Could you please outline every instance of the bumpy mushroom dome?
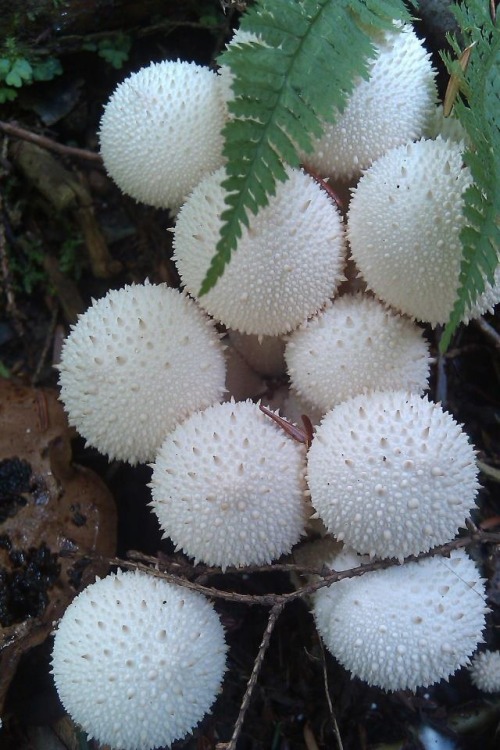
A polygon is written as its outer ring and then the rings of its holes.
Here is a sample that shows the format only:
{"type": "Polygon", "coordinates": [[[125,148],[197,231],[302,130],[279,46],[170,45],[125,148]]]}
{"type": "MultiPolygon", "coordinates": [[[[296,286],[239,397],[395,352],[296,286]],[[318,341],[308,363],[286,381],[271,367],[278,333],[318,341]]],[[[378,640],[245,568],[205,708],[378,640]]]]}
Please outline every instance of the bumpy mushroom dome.
{"type": "Polygon", "coordinates": [[[436,98],[435,75],[429,56],[410,25],[403,25],[401,29],[388,31],[374,39],[377,55],[371,63],[368,80],[361,79],[352,93],[345,109],[340,116],[337,112],[335,124],[325,124],[323,136],[316,142],[313,154],[303,154],[304,162],[324,175],[342,179],[349,179],[357,175],[389,149],[421,137],[433,116],[436,98]]]}
{"type": "Polygon", "coordinates": [[[332,305],[304,324],[289,336],[285,356],[292,385],[298,394],[324,413],[340,402],[352,396],[372,390],[394,390],[403,389],[421,394],[427,386],[429,374],[430,362],[428,347],[420,329],[412,322],[388,310],[375,299],[359,295],[354,296],[346,295],[336,300],[332,305]]]}
{"type": "Polygon", "coordinates": [[[219,89],[215,73],[194,63],[181,61],[162,61],[143,68],[126,79],[115,90],[107,104],[100,125],[100,145],[105,167],[111,177],[123,191],[137,200],[156,207],[178,208],[186,196],[204,176],[223,164],[221,131],[225,121],[225,105],[219,89]]]}
{"type": "Polygon", "coordinates": [[[192,300],[165,285],[152,285],[147,283],[110,291],[104,298],[98,300],[81,316],[63,345],[60,369],[61,396],[70,422],[92,446],[111,457],[127,461],[133,464],[153,459],[165,435],[181,420],[194,411],[220,400],[225,388],[225,365],[222,345],[213,325],[192,300]]]}
{"type": "MultiPolygon", "coordinates": [[[[250,218],[250,228],[243,228],[237,248],[223,274],[212,289],[197,301],[212,316],[226,325],[243,333],[275,336],[290,331],[323,306],[335,292],[342,278],[345,248],[342,222],[339,212],[327,194],[312,177],[299,170],[289,169],[289,180],[278,184],[275,196],[270,199],[269,205],[250,218]]],[[[225,193],[221,186],[225,175],[224,170],[219,170],[196,187],[180,210],[174,234],[174,257],[183,283],[190,294],[197,297],[215,250],[219,238],[225,193]]]]}
{"type": "Polygon", "coordinates": [[[164,441],[153,468],[151,505],[165,534],[189,555],[210,565],[225,567],[268,563],[290,550],[303,533],[306,519],[305,490],[305,464],[303,447],[289,437],[250,401],[219,404],[197,413],[178,426],[164,441]]]}
{"type": "MultiPolygon", "coordinates": [[[[346,669],[369,684],[391,691],[428,686],[441,679],[447,679],[460,667],[468,664],[470,656],[482,640],[486,611],[484,582],[472,560],[462,551],[453,551],[449,558],[434,557],[340,581],[318,591],[315,596],[313,610],[318,630],[327,648],[346,669]]],[[[328,564],[336,570],[335,559],[328,564]]]]}
{"type": "Polygon", "coordinates": [[[439,405],[417,395],[398,392],[376,392],[351,398],[338,405],[323,418],[308,454],[308,477],[312,504],[331,533],[360,553],[385,558],[395,557],[401,560],[409,555],[426,551],[436,545],[450,541],[464,524],[474,506],[478,484],[474,450],[460,426],[439,405]]]}
{"type": "Polygon", "coordinates": [[[348,234],[353,258],[369,288],[384,301],[409,316],[435,325],[445,323],[450,315],[457,293],[462,250],[459,234],[464,225],[463,206],[463,193],[472,181],[470,170],[463,166],[462,155],[463,145],[440,137],[433,141],[425,140],[408,144],[392,150],[380,158],[366,171],[353,191],[348,218],[348,234]]]}
{"type": "Polygon", "coordinates": [[[52,669],[59,697],[68,713],[92,738],[122,750],[142,750],[167,745],[191,731],[213,704],[224,674],[226,648],[222,626],[211,604],[201,595],[137,571],[124,573],[120,571],[85,588],[67,609],[56,631],[52,659],[52,669]]]}
{"type": "Polygon", "coordinates": [[[500,692],[500,651],[492,651],[488,650],[477,654],[472,660],[470,670],[471,680],[476,687],[484,692],[492,693],[495,692],[500,692]]]}

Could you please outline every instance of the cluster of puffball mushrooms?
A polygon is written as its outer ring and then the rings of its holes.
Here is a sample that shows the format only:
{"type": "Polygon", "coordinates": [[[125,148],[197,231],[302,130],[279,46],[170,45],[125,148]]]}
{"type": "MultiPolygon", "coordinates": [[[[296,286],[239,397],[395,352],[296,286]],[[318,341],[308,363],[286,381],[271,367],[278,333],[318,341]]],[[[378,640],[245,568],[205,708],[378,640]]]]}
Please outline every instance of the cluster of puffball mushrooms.
{"type": "MultiPolygon", "coordinates": [[[[431,360],[421,324],[445,324],[457,293],[460,262],[463,193],[472,179],[461,158],[467,143],[458,123],[443,118],[436,104],[435,70],[410,25],[376,35],[369,79],[359,81],[343,113],[327,124],[313,154],[303,154],[304,169],[288,169],[288,179],[245,229],[222,279],[203,297],[197,296],[218,240],[225,197],[222,129],[229,115],[232,74],[181,61],[156,62],[127,77],[111,96],[101,120],[100,141],[105,168],[124,193],[147,204],[175,212],[174,255],[183,291],[146,281],[109,292],[82,315],[64,343],[60,368],[61,397],[71,422],[90,445],[112,459],[152,464],[151,505],[163,532],[187,557],[222,569],[271,563],[313,533],[340,542],[337,553],[316,561],[340,572],[374,559],[396,558],[402,564],[341,580],[316,592],[311,604],[318,631],[330,652],[354,676],[388,691],[426,687],[468,665],[482,638],[487,608],[484,582],[474,562],[463,550],[410,563],[404,560],[453,539],[475,506],[478,483],[475,450],[454,418],[426,396],[431,360]],[[316,426],[313,442],[298,442],[258,407],[267,379],[279,377],[291,384],[266,403],[272,414],[296,423],[306,413],[316,426]],[[334,185],[350,185],[351,197],[345,217],[313,172],[334,185]]],[[[212,604],[200,594],[139,572],[116,572],[86,588],[69,607],[56,629],[52,670],[63,706],[90,736],[117,749],[142,750],[168,744],[190,732],[211,707],[221,687],[226,664],[225,634],[212,604]]],[[[483,653],[475,661],[472,678],[484,689],[500,688],[499,655],[492,657],[497,683],[483,653]]],[[[498,288],[490,285],[464,321],[490,310],[500,296],[498,288]]],[[[233,45],[246,39],[237,31],[233,45]]]]}

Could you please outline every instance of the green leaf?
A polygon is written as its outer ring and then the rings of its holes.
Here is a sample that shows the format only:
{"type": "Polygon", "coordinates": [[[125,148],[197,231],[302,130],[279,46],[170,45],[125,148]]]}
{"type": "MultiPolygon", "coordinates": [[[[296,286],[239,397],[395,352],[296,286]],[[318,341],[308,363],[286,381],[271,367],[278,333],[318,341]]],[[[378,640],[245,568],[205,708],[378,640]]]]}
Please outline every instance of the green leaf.
{"type": "Polygon", "coordinates": [[[62,74],[63,70],[62,66],[59,60],[53,57],[49,57],[33,64],[33,80],[38,81],[49,81],[58,75],[62,74]]]}
{"type": "Polygon", "coordinates": [[[0,58],[0,78],[4,80],[9,71],[11,66],[11,62],[10,59],[6,58],[0,58]]]}
{"type": "Polygon", "coordinates": [[[10,101],[16,100],[18,93],[15,89],[4,87],[0,87],[0,104],[10,101]]]}
{"type": "MultiPolygon", "coordinates": [[[[465,129],[471,145],[463,157],[471,171],[474,183],[464,194],[464,213],[466,224],[461,233],[463,251],[458,294],[454,307],[441,339],[440,348],[443,353],[448,348],[453,334],[468,308],[484,290],[486,280],[493,284],[495,271],[500,259],[500,30],[492,21],[488,5],[480,0],[470,0],[467,4],[455,7],[454,11],[467,45],[475,42],[466,72],[458,73],[456,67],[452,67],[450,59],[445,56],[449,69],[463,77],[461,90],[467,92],[467,101],[462,93],[458,95],[455,104],[455,113],[465,129]]],[[[452,45],[457,55],[461,52],[458,42],[452,39],[452,45]]]]}
{"type": "Polygon", "coordinates": [[[129,36],[125,34],[119,34],[109,39],[101,40],[98,45],[98,55],[111,65],[116,69],[120,69],[127,60],[128,58],[131,47],[131,40],[129,36]]]}
{"type": "Polygon", "coordinates": [[[259,0],[243,17],[240,28],[259,36],[259,42],[248,42],[231,46],[218,61],[230,68],[234,76],[233,90],[235,97],[229,106],[232,117],[224,129],[228,179],[223,184],[228,192],[220,237],[214,257],[201,287],[200,294],[208,292],[222,274],[241,235],[242,225],[248,226],[250,213],[256,214],[275,193],[278,182],[287,180],[284,164],[299,165],[299,151],[311,152],[314,138],[322,134],[324,120],[334,121],[336,111],[342,111],[358,77],[368,77],[369,59],[375,54],[370,35],[374,30],[393,28],[393,19],[409,20],[410,16],[401,0],[303,0],[299,3],[288,0],[259,0]]]}
{"type": "Polygon", "coordinates": [[[32,81],[33,72],[31,64],[24,58],[18,58],[11,64],[11,68],[5,78],[5,82],[10,86],[20,88],[24,83],[28,83],[32,81]]]}

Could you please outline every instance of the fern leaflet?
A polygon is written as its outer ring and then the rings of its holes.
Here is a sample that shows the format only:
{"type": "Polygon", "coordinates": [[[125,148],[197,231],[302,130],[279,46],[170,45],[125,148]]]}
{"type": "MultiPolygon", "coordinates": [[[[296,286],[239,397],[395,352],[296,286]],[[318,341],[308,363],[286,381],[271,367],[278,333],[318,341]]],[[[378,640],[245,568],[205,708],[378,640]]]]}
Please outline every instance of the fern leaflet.
{"type": "MultiPolygon", "coordinates": [[[[462,35],[468,44],[475,43],[466,72],[461,72],[448,55],[443,55],[449,70],[460,78],[462,92],[455,104],[455,113],[467,132],[471,146],[464,155],[464,159],[471,171],[474,182],[464,193],[464,212],[466,223],[461,233],[461,239],[463,251],[457,299],[441,340],[440,349],[444,352],[449,345],[453,333],[463,317],[466,310],[484,291],[486,281],[493,282],[496,268],[499,262],[500,242],[500,31],[490,14],[488,3],[483,0],[471,0],[466,4],[455,7],[454,12],[460,26],[462,35]]],[[[461,52],[457,41],[450,40],[456,53],[461,52]]]]}
{"type": "Polygon", "coordinates": [[[322,120],[332,120],[336,110],[342,111],[358,77],[367,77],[369,61],[375,54],[369,34],[375,30],[392,28],[393,20],[409,20],[410,16],[401,0],[259,0],[242,19],[241,28],[259,36],[259,42],[247,42],[231,46],[218,60],[230,68],[234,76],[233,89],[235,97],[229,106],[232,117],[224,129],[227,179],[222,183],[227,192],[226,202],[228,207],[223,213],[220,240],[199,294],[207,293],[222,274],[241,235],[242,225],[249,226],[249,212],[256,214],[275,193],[277,182],[286,180],[285,163],[295,168],[300,164],[299,152],[311,152],[314,139],[322,134],[322,120]]]}

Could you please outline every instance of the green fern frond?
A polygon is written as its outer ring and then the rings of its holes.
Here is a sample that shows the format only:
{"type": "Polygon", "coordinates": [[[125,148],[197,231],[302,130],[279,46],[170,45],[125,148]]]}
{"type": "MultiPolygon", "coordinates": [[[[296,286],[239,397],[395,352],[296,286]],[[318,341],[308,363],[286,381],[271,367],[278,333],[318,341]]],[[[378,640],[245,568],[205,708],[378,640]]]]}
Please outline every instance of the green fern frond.
{"type": "Polygon", "coordinates": [[[374,55],[374,47],[369,35],[374,31],[392,28],[394,20],[409,20],[410,16],[401,0],[261,0],[243,16],[240,28],[258,35],[260,43],[248,42],[232,46],[221,56],[220,62],[230,68],[234,76],[233,89],[235,98],[229,105],[233,117],[224,129],[227,179],[223,183],[228,208],[222,214],[223,224],[215,255],[201,287],[200,294],[208,292],[222,274],[241,235],[242,225],[249,225],[249,212],[256,214],[275,193],[277,182],[286,180],[285,163],[296,168],[299,164],[299,151],[310,152],[315,138],[322,134],[322,120],[333,120],[335,110],[343,110],[357,78],[367,78],[369,61],[374,55]]]}
{"type": "MultiPolygon", "coordinates": [[[[460,27],[462,36],[468,45],[474,43],[466,73],[460,72],[448,55],[443,55],[449,71],[461,78],[461,93],[455,104],[455,113],[467,133],[470,145],[464,156],[465,162],[471,171],[474,182],[464,193],[464,212],[466,224],[461,233],[463,252],[457,300],[440,342],[441,352],[446,350],[453,334],[468,307],[484,292],[486,281],[493,282],[496,268],[499,262],[500,244],[500,31],[498,23],[493,21],[488,3],[483,0],[469,0],[467,4],[453,8],[460,27]]],[[[460,49],[457,40],[450,40],[455,52],[459,55],[460,49]]]]}

